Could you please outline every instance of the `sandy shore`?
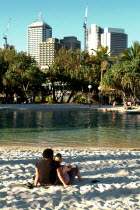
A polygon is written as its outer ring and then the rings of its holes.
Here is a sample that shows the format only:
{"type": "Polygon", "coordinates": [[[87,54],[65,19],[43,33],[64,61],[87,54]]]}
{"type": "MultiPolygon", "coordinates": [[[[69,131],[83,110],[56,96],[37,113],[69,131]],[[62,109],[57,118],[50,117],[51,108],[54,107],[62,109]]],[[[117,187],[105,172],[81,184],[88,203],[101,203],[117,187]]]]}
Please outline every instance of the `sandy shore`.
{"type": "Polygon", "coordinates": [[[136,209],[140,209],[140,150],[86,150],[64,149],[54,149],[54,153],[61,152],[63,156],[63,162],[77,164],[80,169],[82,177],[86,179],[85,181],[81,183],[76,179],[74,184],[68,188],[64,188],[63,186],[50,186],[46,188],[39,186],[33,189],[27,189],[23,187],[23,183],[32,182],[32,177],[34,174],[34,167],[37,160],[41,159],[43,148],[29,148],[24,147],[19,149],[15,148],[9,148],[3,147],[0,151],[0,209],[38,209],[45,210],[56,209],[54,210],[63,209],[77,210],[84,209],[136,209]],[[95,183],[91,182],[96,179],[101,182],[95,183]]]}
{"type": "MultiPolygon", "coordinates": [[[[109,209],[113,210],[120,209],[140,209],[140,150],[134,149],[128,149],[124,150],[104,148],[74,148],[54,148],[54,153],[62,152],[64,163],[69,163],[78,165],[81,172],[82,177],[86,179],[85,181],[81,183],[76,179],[73,185],[66,189],[62,186],[50,186],[47,188],[39,187],[32,189],[23,188],[23,184],[34,181],[32,179],[35,172],[35,163],[42,158],[42,152],[44,148],[28,146],[13,146],[0,146],[0,209],[9,210],[22,209],[52,210],[50,209],[59,210],[76,210],[87,209],[85,210],[94,209],[109,209]],[[91,183],[95,179],[101,181],[97,183],[91,183]]],[[[100,109],[98,105],[73,105],[75,104],[67,105],[49,105],[43,104],[39,105],[33,104],[0,104],[0,109],[19,109],[23,110],[30,109],[72,109],[92,109],[125,112],[140,112],[139,109],[124,110],[123,106],[118,106],[114,107],[110,106],[101,106],[100,109]]]]}
{"type": "Polygon", "coordinates": [[[122,105],[117,105],[114,107],[111,105],[96,105],[90,104],[92,105],[86,104],[0,104],[0,109],[6,109],[27,110],[39,110],[44,109],[49,110],[56,109],[54,110],[65,109],[88,109],[93,110],[108,111],[115,111],[125,113],[129,112],[140,113],[140,106],[138,107],[132,107],[132,109],[124,109],[124,106],[122,105]]]}

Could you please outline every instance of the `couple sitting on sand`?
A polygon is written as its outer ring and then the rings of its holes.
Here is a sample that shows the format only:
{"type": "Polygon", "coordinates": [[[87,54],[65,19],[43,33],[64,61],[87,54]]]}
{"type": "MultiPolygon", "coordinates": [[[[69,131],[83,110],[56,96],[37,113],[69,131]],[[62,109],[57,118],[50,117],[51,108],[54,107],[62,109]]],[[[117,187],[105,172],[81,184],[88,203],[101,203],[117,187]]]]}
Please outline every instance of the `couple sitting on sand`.
{"type": "Polygon", "coordinates": [[[36,164],[36,173],[34,183],[34,185],[32,186],[36,187],[38,183],[38,182],[43,186],[53,185],[62,183],[66,188],[71,184],[72,184],[76,176],[78,177],[80,181],[84,181],[83,180],[81,177],[79,170],[77,166],[65,165],[61,165],[62,159],[62,157],[60,153],[58,153],[53,159],[53,150],[51,149],[47,149],[43,151],[43,158],[45,159],[39,160],[36,164]]]}

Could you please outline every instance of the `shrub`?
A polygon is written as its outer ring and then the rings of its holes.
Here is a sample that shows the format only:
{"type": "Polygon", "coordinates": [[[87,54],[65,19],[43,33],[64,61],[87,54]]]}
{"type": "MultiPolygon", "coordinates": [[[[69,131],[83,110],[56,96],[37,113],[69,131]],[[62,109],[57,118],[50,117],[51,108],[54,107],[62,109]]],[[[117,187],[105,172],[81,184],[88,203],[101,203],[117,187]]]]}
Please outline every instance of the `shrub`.
{"type": "Polygon", "coordinates": [[[35,102],[39,103],[40,102],[42,101],[42,97],[38,96],[35,97],[35,102]]]}
{"type": "Polygon", "coordinates": [[[73,101],[73,102],[78,103],[85,103],[86,101],[86,100],[82,95],[78,95],[80,96],[75,97],[73,101]]]}
{"type": "Polygon", "coordinates": [[[54,102],[52,96],[53,95],[50,95],[46,97],[45,101],[49,103],[53,103],[54,102]]]}

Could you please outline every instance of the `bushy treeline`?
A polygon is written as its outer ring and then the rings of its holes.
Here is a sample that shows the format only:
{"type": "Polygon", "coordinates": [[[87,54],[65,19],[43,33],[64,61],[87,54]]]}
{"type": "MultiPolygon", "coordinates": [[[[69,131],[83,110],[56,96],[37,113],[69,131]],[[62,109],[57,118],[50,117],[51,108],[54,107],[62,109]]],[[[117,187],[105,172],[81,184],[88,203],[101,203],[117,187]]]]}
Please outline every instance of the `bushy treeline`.
{"type": "Polygon", "coordinates": [[[46,75],[40,69],[36,64],[34,60],[24,52],[19,52],[19,53],[14,49],[0,49],[0,92],[5,94],[6,98],[12,98],[14,93],[19,94],[17,95],[21,97],[21,101],[28,98],[30,93],[32,92],[33,94],[33,98],[34,98],[36,94],[40,91],[42,83],[46,81],[46,75]]]}
{"type": "Polygon", "coordinates": [[[140,46],[138,42],[134,42],[130,48],[122,51],[119,57],[111,57],[107,47],[100,46],[100,47],[96,52],[93,48],[94,55],[89,55],[86,51],[82,52],[78,49],[75,53],[71,50],[66,50],[65,48],[61,48],[56,57],[53,64],[44,72],[40,70],[40,69],[32,58],[24,52],[17,53],[14,49],[0,49],[0,92],[5,94],[8,98],[10,96],[12,97],[15,92],[22,98],[28,98],[30,93],[34,94],[33,95],[33,101],[38,92],[45,96],[52,94],[52,101],[57,102],[58,98],[56,93],[60,91],[61,102],[63,102],[63,97],[65,92],[69,91],[69,97],[67,101],[68,103],[74,95],[78,92],[82,92],[83,93],[88,92],[88,85],[90,84],[92,87],[92,95],[97,96],[99,91],[98,88],[100,86],[103,94],[106,95],[106,92],[111,92],[112,90],[116,93],[123,97],[124,101],[129,96],[130,100],[134,103],[136,103],[136,99],[139,98],[140,92],[140,46]]]}

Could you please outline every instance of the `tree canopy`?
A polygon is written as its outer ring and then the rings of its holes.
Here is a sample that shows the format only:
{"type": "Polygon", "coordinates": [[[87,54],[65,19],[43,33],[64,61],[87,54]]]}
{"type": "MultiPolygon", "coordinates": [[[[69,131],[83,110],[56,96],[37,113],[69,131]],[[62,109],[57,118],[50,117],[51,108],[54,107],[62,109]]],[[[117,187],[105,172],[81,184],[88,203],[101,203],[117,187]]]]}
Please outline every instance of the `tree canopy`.
{"type": "MultiPolygon", "coordinates": [[[[119,58],[115,57],[111,57],[111,52],[108,51],[108,47],[100,46],[98,50],[93,50],[96,54],[89,55],[87,51],[82,52],[78,50],[74,52],[72,50],[68,50],[64,47],[61,48],[55,57],[54,62],[47,71],[46,73],[42,72],[32,57],[28,55],[24,52],[16,52],[15,48],[9,49],[0,49],[0,91],[8,95],[8,94],[12,96],[15,91],[20,95],[27,97],[31,92],[35,94],[42,90],[42,84],[51,84],[53,96],[54,101],[56,101],[56,93],[57,89],[56,84],[59,84],[59,88],[61,92],[62,102],[63,102],[63,94],[69,91],[69,98],[67,102],[69,102],[72,96],[73,96],[78,92],[88,92],[88,85],[91,85],[93,90],[94,94],[98,94],[98,88],[100,84],[103,90],[103,88],[113,89],[117,91],[125,97],[129,96],[134,103],[136,102],[136,98],[138,98],[140,93],[139,88],[140,90],[140,46],[138,42],[134,42],[129,49],[124,49],[120,55],[119,58]]],[[[46,91],[46,95],[51,93],[47,90],[46,91]]]]}
{"type": "Polygon", "coordinates": [[[136,103],[136,98],[138,98],[140,93],[140,59],[135,59],[132,61],[125,61],[114,64],[111,68],[107,70],[106,74],[104,75],[103,84],[107,87],[112,88],[121,92],[122,92],[125,101],[127,96],[130,96],[131,99],[134,104],[136,103]]]}
{"type": "Polygon", "coordinates": [[[17,53],[15,49],[9,50],[11,49],[6,49],[2,50],[1,48],[0,53],[0,70],[1,68],[0,75],[1,73],[0,82],[1,92],[5,92],[7,96],[9,94],[12,96],[14,92],[15,92],[24,96],[24,97],[28,97],[28,94],[32,91],[38,88],[39,85],[40,87],[45,80],[46,80],[46,76],[36,65],[34,59],[30,58],[32,57],[28,55],[24,52],[21,52],[17,53]]]}
{"type": "Polygon", "coordinates": [[[127,49],[122,50],[122,52],[120,56],[120,60],[123,61],[127,61],[128,60],[132,61],[134,59],[140,58],[140,46],[139,42],[133,42],[131,47],[127,49]]]}

